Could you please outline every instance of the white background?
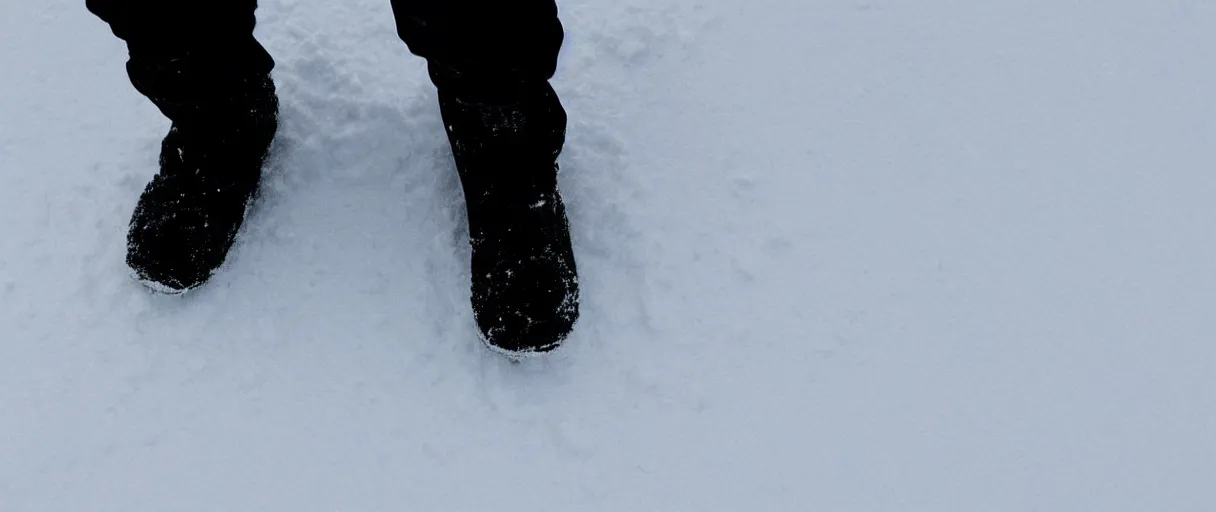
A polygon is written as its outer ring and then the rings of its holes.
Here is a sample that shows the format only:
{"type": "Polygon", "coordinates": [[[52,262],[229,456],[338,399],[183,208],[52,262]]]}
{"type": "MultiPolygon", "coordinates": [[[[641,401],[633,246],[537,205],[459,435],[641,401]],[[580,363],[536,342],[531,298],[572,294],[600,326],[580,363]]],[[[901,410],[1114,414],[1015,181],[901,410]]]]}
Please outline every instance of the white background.
{"type": "Polygon", "coordinates": [[[555,85],[572,116],[562,175],[584,287],[583,320],[565,348],[543,360],[514,365],[479,346],[470,312],[463,204],[425,68],[397,39],[387,0],[262,0],[258,35],[276,57],[283,122],[261,199],[228,263],[208,286],[183,298],[155,297],[128,279],[123,261],[127,216],[149,177],[168,122],[126,82],[124,46],[78,0],[0,1],[0,509],[8,511],[492,510],[1216,511],[1216,174],[1216,3],[1196,0],[564,0],[560,8],[569,33],[555,85]]]}

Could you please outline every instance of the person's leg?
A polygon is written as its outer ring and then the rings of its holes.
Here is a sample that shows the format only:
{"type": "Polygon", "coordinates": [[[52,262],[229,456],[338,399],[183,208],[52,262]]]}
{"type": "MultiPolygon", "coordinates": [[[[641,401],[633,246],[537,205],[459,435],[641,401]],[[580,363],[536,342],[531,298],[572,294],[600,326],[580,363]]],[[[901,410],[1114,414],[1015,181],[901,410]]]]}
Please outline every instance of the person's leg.
{"type": "Polygon", "coordinates": [[[257,189],[262,162],[277,125],[277,101],[269,75],[274,61],[253,37],[255,0],[87,0],[87,8],[110,25],[114,33],[128,44],[128,73],[135,88],[150,99],[174,124],[162,145],[159,174],[147,186],[133,215],[128,236],[128,262],[138,278],[152,288],[171,293],[184,292],[204,283],[224,260],[242,222],[247,203],[257,189]]]}
{"type": "Polygon", "coordinates": [[[553,0],[392,0],[399,33],[412,52],[427,59],[431,79],[438,88],[441,111],[466,198],[472,249],[472,307],[481,332],[490,348],[513,354],[548,351],[558,346],[570,332],[579,314],[579,288],[564,204],[556,186],[557,158],[564,141],[567,116],[548,81],[554,74],[563,33],[553,0]]]}
{"type": "Polygon", "coordinates": [[[246,82],[267,77],[274,64],[270,56],[254,38],[256,0],[86,0],[87,8],[109,24],[114,34],[127,43],[130,58],[127,67],[133,85],[156,104],[173,122],[188,121],[189,112],[175,107],[220,102],[247,86],[246,82]]]}

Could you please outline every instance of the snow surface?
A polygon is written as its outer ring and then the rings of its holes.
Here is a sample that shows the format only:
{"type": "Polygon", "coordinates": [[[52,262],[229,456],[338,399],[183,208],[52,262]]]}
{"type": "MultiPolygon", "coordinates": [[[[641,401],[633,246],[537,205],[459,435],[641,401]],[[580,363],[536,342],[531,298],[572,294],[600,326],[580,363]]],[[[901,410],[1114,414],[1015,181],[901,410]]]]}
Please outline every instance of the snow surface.
{"type": "Polygon", "coordinates": [[[124,46],[76,0],[2,1],[0,5],[0,405],[0,511],[642,510],[1216,511],[1216,173],[1216,3],[1198,0],[632,0],[559,2],[569,34],[556,84],[573,120],[561,166],[584,286],[583,319],[565,349],[544,359],[513,364],[481,347],[469,312],[462,201],[424,66],[396,39],[387,1],[262,0],[258,35],[276,57],[284,120],[262,198],[228,264],[209,286],[182,298],[153,296],[128,279],[123,260],[125,227],[168,123],[126,83],[124,46]]]}

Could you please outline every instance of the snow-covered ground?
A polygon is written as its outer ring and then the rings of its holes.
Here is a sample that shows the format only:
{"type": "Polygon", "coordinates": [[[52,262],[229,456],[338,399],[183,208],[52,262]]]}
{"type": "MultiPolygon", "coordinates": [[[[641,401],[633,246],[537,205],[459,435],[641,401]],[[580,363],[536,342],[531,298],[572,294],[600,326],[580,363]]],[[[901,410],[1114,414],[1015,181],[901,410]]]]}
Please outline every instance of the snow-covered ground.
{"type": "Polygon", "coordinates": [[[1,0],[0,7],[0,505],[2,511],[743,510],[956,511],[1216,511],[1216,3],[1197,0],[614,0],[563,0],[560,4],[569,35],[556,85],[572,117],[561,182],[570,206],[584,288],[584,319],[564,350],[544,359],[514,365],[480,347],[469,311],[462,202],[424,66],[396,39],[387,0],[262,0],[258,35],[275,55],[284,118],[265,192],[228,264],[208,287],[181,299],[151,295],[127,278],[123,260],[127,217],[153,166],[166,121],[126,83],[123,45],[76,0],[1,0]]]}

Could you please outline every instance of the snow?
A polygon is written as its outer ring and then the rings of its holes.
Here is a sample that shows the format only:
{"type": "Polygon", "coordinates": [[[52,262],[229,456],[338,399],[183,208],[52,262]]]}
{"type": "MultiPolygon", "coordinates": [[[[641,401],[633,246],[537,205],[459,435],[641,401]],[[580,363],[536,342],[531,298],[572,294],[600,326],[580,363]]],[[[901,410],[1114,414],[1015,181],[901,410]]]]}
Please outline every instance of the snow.
{"type": "Polygon", "coordinates": [[[583,284],[583,319],[566,347],[549,357],[512,364],[479,344],[469,309],[462,201],[425,67],[396,38],[387,1],[261,1],[258,35],[276,57],[284,123],[262,196],[229,262],[209,285],[182,298],[154,296],[129,279],[123,261],[126,221],[152,167],[167,121],[126,83],[124,46],[76,0],[0,4],[0,325],[0,511],[419,510],[767,510],[1216,511],[1216,236],[1211,226],[1216,188],[1216,4],[1194,0],[862,0],[823,2],[788,0],[565,0],[559,3],[569,33],[556,85],[572,117],[561,182],[570,210],[583,284]]]}

